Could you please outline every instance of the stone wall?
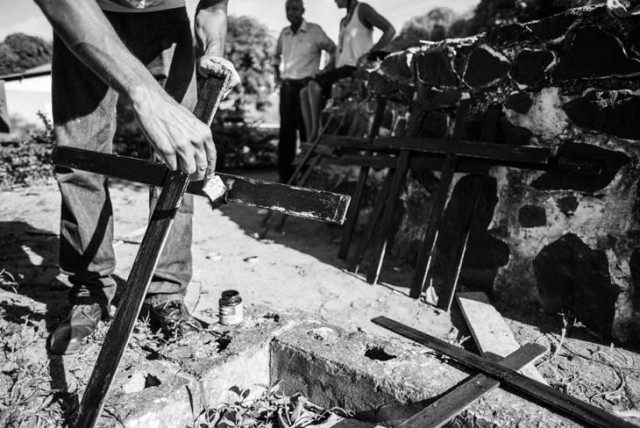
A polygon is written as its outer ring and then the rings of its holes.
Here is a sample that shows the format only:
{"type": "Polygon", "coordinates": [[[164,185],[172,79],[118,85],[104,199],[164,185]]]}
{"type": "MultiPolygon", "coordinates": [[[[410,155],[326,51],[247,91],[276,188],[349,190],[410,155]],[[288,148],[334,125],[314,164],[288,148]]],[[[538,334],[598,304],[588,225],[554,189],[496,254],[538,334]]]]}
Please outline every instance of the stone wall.
{"type": "MultiPolygon", "coordinates": [[[[473,180],[480,180],[483,196],[476,215],[459,283],[466,289],[486,291],[501,303],[575,318],[601,337],[621,341],[640,340],[640,238],[638,185],[640,149],[640,20],[619,21],[609,16],[602,6],[579,8],[536,22],[499,27],[475,37],[432,43],[388,56],[368,77],[368,94],[390,96],[407,106],[411,100],[441,107],[426,114],[421,136],[450,135],[455,106],[463,92],[471,95],[472,113],[465,129],[465,139],[477,139],[487,111],[498,108],[500,112],[494,143],[549,147],[553,153],[582,165],[581,172],[544,171],[492,166],[487,176],[456,174],[456,184],[446,216],[450,230],[460,226],[455,220],[460,211],[468,208],[468,189],[473,180]]],[[[439,175],[429,171],[412,171],[403,200],[404,214],[395,236],[394,255],[414,262],[439,175]]],[[[386,132],[399,132],[406,111],[398,106],[386,122],[386,132]]],[[[438,240],[442,253],[447,254],[447,233],[438,240]]],[[[439,263],[436,259],[434,280],[437,288],[439,263]]]]}

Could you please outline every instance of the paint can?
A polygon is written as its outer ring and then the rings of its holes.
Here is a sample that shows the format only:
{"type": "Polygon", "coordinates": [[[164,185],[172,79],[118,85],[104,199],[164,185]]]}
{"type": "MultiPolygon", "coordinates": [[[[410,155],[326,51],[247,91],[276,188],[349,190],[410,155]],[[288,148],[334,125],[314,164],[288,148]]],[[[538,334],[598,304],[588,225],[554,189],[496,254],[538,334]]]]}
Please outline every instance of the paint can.
{"type": "Polygon", "coordinates": [[[233,325],[241,323],[243,320],[243,310],[242,299],[240,296],[238,291],[234,290],[224,290],[219,301],[219,322],[223,325],[233,325]]]}

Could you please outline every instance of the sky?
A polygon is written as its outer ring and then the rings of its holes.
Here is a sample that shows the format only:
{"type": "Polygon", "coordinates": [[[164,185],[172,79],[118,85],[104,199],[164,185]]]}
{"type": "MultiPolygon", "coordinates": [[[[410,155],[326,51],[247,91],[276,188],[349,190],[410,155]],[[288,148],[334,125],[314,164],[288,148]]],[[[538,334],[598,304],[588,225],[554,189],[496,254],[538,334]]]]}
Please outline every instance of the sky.
{"type": "MultiPolygon", "coordinates": [[[[0,41],[5,39],[6,35],[17,32],[21,32],[42,37],[50,41],[52,32],[48,23],[33,0],[0,0],[0,41]]],[[[422,15],[436,7],[445,6],[450,8],[459,13],[464,13],[473,9],[480,0],[367,0],[367,2],[390,21],[399,32],[405,22],[415,16],[422,15]]],[[[284,0],[229,0],[229,14],[251,16],[263,23],[276,34],[287,24],[284,12],[284,0]]],[[[344,15],[344,10],[339,10],[333,0],[305,0],[305,19],[320,24],[331,38],[337,39],[339,19],[344,15]]],[[[187,0],[187,5],[192,15],[198,0],[187,0]]]]}

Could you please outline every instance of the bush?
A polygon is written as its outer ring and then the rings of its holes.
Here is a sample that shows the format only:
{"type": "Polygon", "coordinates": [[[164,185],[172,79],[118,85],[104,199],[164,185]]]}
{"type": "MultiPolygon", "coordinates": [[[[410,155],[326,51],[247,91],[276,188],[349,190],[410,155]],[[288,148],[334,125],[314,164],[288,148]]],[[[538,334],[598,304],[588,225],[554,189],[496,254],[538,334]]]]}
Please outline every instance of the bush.
{"type": "Polygon", "coordinates": [[[31,132],[26,140],[17,143],[4,146],[0,146],[0,187],[10,187],[46,183],[53,177],[52,170],[51,153],[55,144],[55,138],[52,123],[40,112],[38,113],[46,128],[37,130],[31,132]]]}

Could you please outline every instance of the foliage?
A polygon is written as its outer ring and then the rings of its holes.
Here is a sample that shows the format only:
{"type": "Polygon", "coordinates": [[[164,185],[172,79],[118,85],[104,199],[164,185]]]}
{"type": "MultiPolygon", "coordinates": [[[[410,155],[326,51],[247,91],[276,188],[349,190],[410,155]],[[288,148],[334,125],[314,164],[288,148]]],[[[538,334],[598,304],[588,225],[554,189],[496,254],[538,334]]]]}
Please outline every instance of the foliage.
{"type": "MultiPolygon", "coordinates": [[[[33,347],[39,346],[48,334],[44,320],[36,321],[31,319],[27,316],[17,317],[15,313],[7,311],[4,307],[0,305],[0,391],[7,392],[0,395],[0,426],[11,428],[25,426],[52,427],[61,426],[62,416],[55,403],[58,398],[58,391],[51,390],[48,378],[48,363],[46,358],[38,358],[33,351],[33,347]]],[[[15,292],[18,285],[10,274],[3,269],[0,273],[0,289],[15,292]]]]}
{"type": "Polygon", "coordinates": [[[395,49],[403,49],[410,46],[418,44],[422,40],[430,40],[435,41],[442,40],[448,36],[448,29],[458,18],[457,14],[449,8],[443,7],[438,7],[430,11],[424,15],[417,16],[405,23],[397,38],[393,41],[392,46],[395,49]]]}
{"type": "Polygon", "coordinates": [[[28,185],[47,181],[52,177],[51,152],[55,143],[55,138],[52,124],[46,116],[39,111],[38,114],[43,122],[45,129],[38,129],[31,131],[27,139],[7,146],[0,146],[0,187],[4,187],[20,185],[28,185]]]}
{"type": "Polygon", "coordinates": [[[15,73],[19,72],[51,62],[52,44],[38,37],[19,33],[14,33],[6,37],[4,42],[0,43],[0,75],[15,73]]]}
{"type": "MultiPolygon", "coordinates": [[[[331,414],[337,414],[348,417],[352,415],[343,409],[337,408],[326,410],[310,402],[299,393],[289,397],[280,391],[280,380],[269,386],[260,386],[264,389],[257,399],[250,399],[251,390],[234,386],[229,390],[233,397],[232,402],[223,405],[216,409],[212,409],[203,404],[201,410],[197,413],[190,390],[189,393],[193,418],[193,428],[300,428],[326,420],[331,414]]],[[[202,396],[203,402],[206,402],[206,397],[202,396]]]]}
{"type": "Polygon", "coordinates": [[[242,82],[242,89],[241,102],[247,102],[246,98],[253,100],[271,91],[272,74],[271,57],[275,44],[275,39],[266,26],[254,18],[243,16],[229,16],[225,56],[234,64],[240,75],[242,82]]]}

